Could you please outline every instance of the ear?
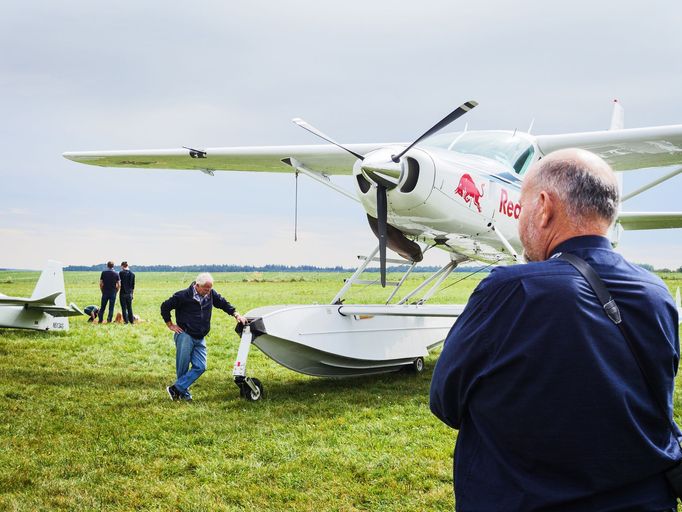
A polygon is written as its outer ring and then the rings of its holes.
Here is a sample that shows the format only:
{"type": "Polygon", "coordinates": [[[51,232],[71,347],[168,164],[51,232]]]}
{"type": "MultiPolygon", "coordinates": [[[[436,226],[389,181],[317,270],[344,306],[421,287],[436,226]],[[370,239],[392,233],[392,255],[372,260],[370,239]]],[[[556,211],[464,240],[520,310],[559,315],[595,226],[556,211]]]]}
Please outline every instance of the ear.
{"type": "Polygon", "coordinates": [[[551,196],[544,190],[540,192],[538,203],[539,201],[540,225],[541,228],[545,228],[549,226],[553,219],[555,214],[555,206],[551,196]]]}

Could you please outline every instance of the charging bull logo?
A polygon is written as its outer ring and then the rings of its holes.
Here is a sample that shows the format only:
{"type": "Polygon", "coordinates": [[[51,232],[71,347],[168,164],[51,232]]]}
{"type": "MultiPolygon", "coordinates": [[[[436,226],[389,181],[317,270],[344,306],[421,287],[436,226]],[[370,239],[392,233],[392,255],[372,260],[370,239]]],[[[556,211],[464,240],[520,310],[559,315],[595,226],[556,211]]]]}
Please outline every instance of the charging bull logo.
{"type": "Polygon", "coordinates": [[[467,204],[473,203],[477,208],[479,213],[482,211],[479,200],[483,195],[483,185],[481,185],[481,190],[478,189],[475,183],[468,173],[463,174],[455,191],[456,194],[462,197],[467,204]]]}

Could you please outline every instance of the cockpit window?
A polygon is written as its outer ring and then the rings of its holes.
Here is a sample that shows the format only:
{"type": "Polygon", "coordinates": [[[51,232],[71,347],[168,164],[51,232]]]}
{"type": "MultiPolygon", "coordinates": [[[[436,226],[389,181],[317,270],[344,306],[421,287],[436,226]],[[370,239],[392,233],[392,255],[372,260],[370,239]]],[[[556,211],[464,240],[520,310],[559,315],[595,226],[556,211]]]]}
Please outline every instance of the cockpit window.
{"type": "Polygon", "coordinates": [[[446,149],[460,153],[480,156],[496,160],[506,165],[518,175],[523,175],[533,160],[534,148],[531,142],[524,136],[510,132],[494,131],[473,131],[471,132],[454,132],[439,134],[424,141],[422,145],[446,149]]]}

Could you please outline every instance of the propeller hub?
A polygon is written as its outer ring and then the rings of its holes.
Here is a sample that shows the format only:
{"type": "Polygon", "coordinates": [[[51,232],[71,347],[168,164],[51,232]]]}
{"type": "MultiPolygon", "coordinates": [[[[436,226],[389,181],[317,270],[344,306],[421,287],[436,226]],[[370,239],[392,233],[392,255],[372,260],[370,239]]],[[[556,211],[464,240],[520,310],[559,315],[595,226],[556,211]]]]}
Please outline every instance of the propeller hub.
{"type": "Polygon", "coordinates": [[[382,185],[389,190],[394,188],[399,184],[404,172],[404,166],[402,160],[393,161],[393,156],[395,153],[395,148],[383,148],[367,154],[361,164],[361,172],[368,180],[376,185],[382,185]]]}

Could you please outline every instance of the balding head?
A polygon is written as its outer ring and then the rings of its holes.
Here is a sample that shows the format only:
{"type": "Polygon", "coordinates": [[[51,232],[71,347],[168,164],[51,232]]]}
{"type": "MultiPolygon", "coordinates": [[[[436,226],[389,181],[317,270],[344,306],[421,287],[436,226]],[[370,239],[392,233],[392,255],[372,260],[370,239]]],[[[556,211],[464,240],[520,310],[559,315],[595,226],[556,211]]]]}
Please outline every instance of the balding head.
{"type": "Polygon", "coordinates": [[[615,174],[607,163],[597,155],[581,149],[563,149],[549,154],[530,169],[525,181],[534,188],[543,188],[556,194],[571,217],[581,223],[600,217],[610,225],[615,219],[618,210],[619,198],[618,185],[615,174]]]}
{"type": "Polygon", "coordinates": [[[575,236],[588,235],[605,235],[617,214],[619,202],[618,184],[614,173],[607,163],[595,154],[579,149],[565,149],[550,154],[530,168],[524,180],[521,195],[522,212],[519,221],[519,231],[527,259],[534,261],[546,259],[557,244],[575,236]]]}

